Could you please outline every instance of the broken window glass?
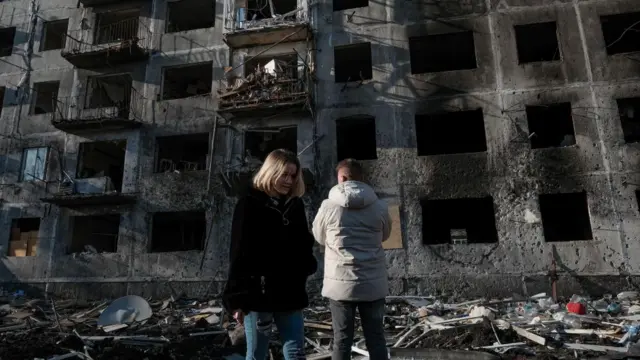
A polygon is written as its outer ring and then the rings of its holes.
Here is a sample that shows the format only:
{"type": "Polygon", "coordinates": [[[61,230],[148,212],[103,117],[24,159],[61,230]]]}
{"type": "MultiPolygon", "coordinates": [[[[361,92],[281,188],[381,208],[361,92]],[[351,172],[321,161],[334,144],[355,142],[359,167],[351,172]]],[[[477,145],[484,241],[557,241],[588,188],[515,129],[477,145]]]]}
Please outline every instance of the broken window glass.
{"type": "Polygon", "coordinates": [[[32,181],[36,180],[43,181],[45,180],[46,168],[48,149],[47,147],[40,147],[38,148],[31,148],[23,150],[23,158],[21,176],[21,181],[32,181]]]}

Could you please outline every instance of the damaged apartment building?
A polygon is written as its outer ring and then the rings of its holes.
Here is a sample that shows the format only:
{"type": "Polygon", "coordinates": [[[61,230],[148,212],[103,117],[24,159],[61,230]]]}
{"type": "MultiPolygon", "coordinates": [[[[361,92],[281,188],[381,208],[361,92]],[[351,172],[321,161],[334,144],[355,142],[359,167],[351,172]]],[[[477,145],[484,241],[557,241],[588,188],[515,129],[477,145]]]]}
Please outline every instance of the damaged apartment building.
{"type": "MultiPolygon", "coordinates": [[[[129,293],[147,296],[186,293],[196,296],[216,294],[225,280],[233,206],[270,150],[283,147],[300,154],[310,221],[334,182],[334,165],[348,156],[362,160],[370,183],[389,205],[394,231],[385,246],[392,294],[506,295],[547,291],[553,281],[562,295],[577,292],[611,292],[632,286],[640,271],[640,227],[638,158],[640,150],[640,6],[635,0],[467,0],[463,1],[273,0],[7,0],[0,2],[0,253],[0,288],[82,297],[106,297],[129,293]]],[[[320,270],[310,283],[319,286],[320,270]]]]}

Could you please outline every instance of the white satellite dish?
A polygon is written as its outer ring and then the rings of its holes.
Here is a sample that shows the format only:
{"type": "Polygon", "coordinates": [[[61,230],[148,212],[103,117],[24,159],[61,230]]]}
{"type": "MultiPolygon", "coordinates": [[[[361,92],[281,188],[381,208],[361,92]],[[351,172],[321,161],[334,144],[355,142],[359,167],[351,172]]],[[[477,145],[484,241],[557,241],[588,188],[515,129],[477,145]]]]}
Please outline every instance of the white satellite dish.
{"type": "Polygon", "coordinates": [[[99,327],[121,324],[130,324],[134,322],[140,322],[149,319],[152,315],[152,310],[148,302],[141,297],[134,295],[131,295],[122,297],[112,302],[101,314],[97,323],[99,327]]]}

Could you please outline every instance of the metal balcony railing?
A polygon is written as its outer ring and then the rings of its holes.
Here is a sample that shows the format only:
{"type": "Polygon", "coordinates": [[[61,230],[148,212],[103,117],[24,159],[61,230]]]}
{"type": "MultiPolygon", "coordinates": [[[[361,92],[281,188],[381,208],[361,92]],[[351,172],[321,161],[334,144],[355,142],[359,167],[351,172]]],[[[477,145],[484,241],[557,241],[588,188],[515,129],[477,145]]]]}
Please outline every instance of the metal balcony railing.
{"type": "Polygon", "coordinates": [[[76,128],[100,126],[105,127],[112,125],[117,125],[120,127],[130,127],[137,126],[142,120],[142,114],[144,107],[143,98],[133,88],[123,89],[121,95],[116,98],[112,97],[105,91],[99,91],[99,88],[94,88],[86,95],[68,97],[57,100],[52,119],[53,125],[61,127],[67,125],[76,128]]]}
{"type": "Polygon", "coordinates": [[[223,26],[223,38],[226,44],[232,48],[243,48],[251,46],[267,45],[276,42],[294,42],[305,41],[313,36],[309,23],[308,11],[303,7],[298,8],[284,13],[278,11],[278,6],[277,1],[274,5],[275,16],[270,15],[271,8],[266,14],[262,13],[261,19],[254,17],[255,13],[249,12],[247,8],[241,7],[235,7],[235,0],[225,0],[225,14],[223,26]],[[256,33],[267,34],[270,36],[251,36],[256,33]]]}
{"type": "Polygon", "coordinates": [[[309,98],[309,82],[306,70],[296,77],[291,76],[285,72],[268,73],[259,70],[243,78],[237,78],[226,81],[222,80],[218,92],[219,106],[219,110],[227,112],[266,108],[293,106],[306,104],[309,98]]]}
{"type": "Polygon", "coordinates": [[[41,201],[57,205],[61,207],[66,207],[70,208],[86,206],[119,205],[131,204],[135,202],[137,197],[137,193],[124,193],[115,189],[112,179],[106,175],[101,177],[80,179],[72,179],[68,178],[60,182],[58,186],[57,192],[51,193],[47,197],[41,198],[41,201]]]}
{"type": "Polygon", "coordinates": [[[71,58],[77,58],[83,55],[102,53],[107,56],[112,55],[124,54],[123,59],[139,57],[148,53],[151,47],[152,39],[151,33],[148,28],[141,23],[137,17],[99,26],[95,30],[93,39],[87,39],[87,32],[83,30],[70,31],[67,35],[67,44],[65,49],[63,50],[62,55],[72,62],[71,58]]]}
{"type": "MultiPolygon", "coordinates": [[[[249,30],[270,27],[304,24],[308,22],[307,12],[300,8],[284,13],[278,13],[274,16],[270,16],[262,19],[253,20],[249,18],[250,14],[247,8],[235,6],[235,0],[225,0],[225,7],[227,14],[224,20],[224,32],[232,32],[249,30]]],[[[278,9],[276,2],[276,13],[278,9]]]]}

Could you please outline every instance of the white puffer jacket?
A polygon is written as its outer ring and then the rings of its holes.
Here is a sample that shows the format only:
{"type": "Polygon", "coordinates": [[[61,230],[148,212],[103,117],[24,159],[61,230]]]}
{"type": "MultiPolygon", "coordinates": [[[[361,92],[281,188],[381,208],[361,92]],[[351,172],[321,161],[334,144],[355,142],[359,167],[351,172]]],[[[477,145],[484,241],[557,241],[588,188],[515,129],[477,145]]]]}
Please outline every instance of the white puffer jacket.
{"type": "Polygon", "coordinates": [[[363,182],[347,181],[332,187],[328,199],[324,200],[313,223],[313,233],[317,242],[325,247],[324,279],[322,295],[330,299],[340,301],[376,301],[388,295],[388,283],[385,256],[382,242],[388,239],[391,231],[391,223],[386,202],[379,199],[372,188],[363,182]]]}

